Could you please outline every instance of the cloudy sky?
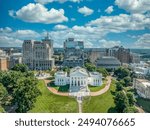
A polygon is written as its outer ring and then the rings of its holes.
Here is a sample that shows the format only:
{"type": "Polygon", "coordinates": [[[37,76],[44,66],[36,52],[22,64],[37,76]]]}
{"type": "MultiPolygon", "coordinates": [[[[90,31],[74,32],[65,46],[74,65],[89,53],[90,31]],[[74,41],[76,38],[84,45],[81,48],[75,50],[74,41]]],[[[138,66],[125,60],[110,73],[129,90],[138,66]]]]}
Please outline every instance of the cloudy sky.
{"type": "Polygon", "coordinates": [[[23,40],[27,39],[40,40],[46,35],[46,32],[50,32],[49,33],[54,42],[54,47],[63,47],[63,42],[67,37],[72,37],[78,40],[83,40],[85,43],[85,47],[90,48],[90,47],[99,48],[108,48],[117,45],[122,45],[128,48],[150,48],[150,0],[0,0],[0,47],[13,47],[22,46],[23,40]]]}

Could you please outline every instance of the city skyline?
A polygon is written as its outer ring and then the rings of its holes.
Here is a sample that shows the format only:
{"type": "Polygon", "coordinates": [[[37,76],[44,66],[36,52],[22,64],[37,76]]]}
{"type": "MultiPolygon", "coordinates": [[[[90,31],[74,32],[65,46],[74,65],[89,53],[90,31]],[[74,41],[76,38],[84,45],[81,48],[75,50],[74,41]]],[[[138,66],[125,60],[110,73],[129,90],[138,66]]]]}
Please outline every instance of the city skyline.
{"type": "Polygon", "coordinates": [[[85,48],[107,48],[115,46],[123,46],[127,48],[138,48],[143,49],[148,48],[150,49],[150,14],[149,16],[150,8],[148,0],[84,0],[38,0],[18,1],[16,0],[12,1],[4,0],[0,0],[0,12],[2,12],[0,15],[0,47],[21,47],[23,43],[23,40],[31,39],[36,40],[42,40],[48,31],[54,42],[54,47],[63,47],[63,43],[67,38],[72,37],[78,40],[83,40],[85,44],[85,48]]]}

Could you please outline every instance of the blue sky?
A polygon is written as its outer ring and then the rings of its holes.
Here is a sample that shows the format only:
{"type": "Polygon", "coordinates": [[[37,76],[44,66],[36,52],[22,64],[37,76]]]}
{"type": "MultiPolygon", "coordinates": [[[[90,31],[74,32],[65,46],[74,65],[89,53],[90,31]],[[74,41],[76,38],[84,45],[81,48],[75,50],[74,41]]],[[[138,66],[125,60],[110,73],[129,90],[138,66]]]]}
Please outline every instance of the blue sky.
{"type": "Polygon", "coordinates": [[[54,42],[54,47],[63,47],[63,41],[69,37],[73,37],[78,40],[83,40],[85,44],[85,47],[90,48],[88,47],[100,48],[98,47],[107,48],[112,47],[116,45],[122,45],[128,48],[150,48],[150,0],[0,0],[0,47],[11,47],[22,46],[23,40],[27,39],[40,40],[46,35],[46,32],[50,32],[49,33],[54,42]]]}

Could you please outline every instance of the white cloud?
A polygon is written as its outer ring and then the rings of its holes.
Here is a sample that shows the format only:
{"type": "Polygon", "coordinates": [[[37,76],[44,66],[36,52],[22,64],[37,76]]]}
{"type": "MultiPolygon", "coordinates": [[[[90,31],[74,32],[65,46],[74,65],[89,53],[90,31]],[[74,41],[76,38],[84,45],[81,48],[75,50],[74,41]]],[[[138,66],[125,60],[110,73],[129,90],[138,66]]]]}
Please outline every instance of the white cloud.
{"type": "Polygon", "coordinates": [[[135,43],[135,47],[140,48],[149,48],[150,50],[150,34],[147,33],[143,35],[139,37],[139,38],[135,43]]]}
{"type": "Polygon", "coordinates": [[[36,32],[32,30],[18,30],[11,35],[14,35],[16,37],[23,39],[26,38],[24,39],[29,38],[27,39],[33,38],[34,39],[40,37],[39,33],[36,32]]]}
{"type": "Polygon", "coordinates": [[[115,0],[115,4],[118,5],[119,8],[124,9],[128,12],[135,13],[144,13],[148,11],[150,11],[150,1],[148,0],[115,0]]]}
{"type": "Polygon", "coordinates": [[[87,16],[93,14],[94,10],[91,9],[85,6],[83,7],[78,9],[78,12],[84,15],[85,16],[87,16]]]}
{"type": "Polygon", "coordinates": [[[62,9],[57,10],[53,8],[50,10],[49,10],[45,7],[42,5],[38,3],[37,4],[31,3],[29,3],[29,4],[23,7],[17,11],[11,10],[9,11],[9,15],[15,18],[21,19],[22,20],[26,22],[37,23],[43,23],[47,24],[56,23],[61,23],[69,20],[68,19],[68,18],[64,16],[64,10],[62,9]]]}
{"type": "Polygon", "coordinates": [[[116,33],[125,32],[129,30],[142,30],[146,28],[150,28],[150,19],[147,15],[139,14],[134,14],[130,15],[124,14],[119,14],[121,15],[113,16],[103,16],[95,20],[93,20],[87,24],[88,26],[97,27],[97,29],[103,30],[103,31],[107,33],[112,32],[116,33]]]}
{"type": "Polygon", "coordinates": [[[63,30],[68,29],[68,27],[64,25],[57,25],[53,28],[56,30],[63,30]]]}
{"type": "Polygon", "coordinates": [[[109,6],[105,11],[106,13],[111,14],[113,11],[113,6],[109,6]]]}
{"type": "Polygon", "coordinates": [[[81,33],[87,32],[90,33],[94,33],[95,29],[89,26],[85,27],[83,26],[79,26],[75,25],[75,27],[74,25],[72,29],[75,31],[79,31],[81,33]]]}
{"type": "Polygon", "coordinates": [[[76,3],[77,1],[78,3],[83,0],[34,0],[34,1],[42,4],[46,4],[50,3],[55,2],[63,3],[68,1],[76,3]]]}
{"type": "Polygon", "coordinates": [[[5,46],[10,47],[21,47],[23,42],[23,41],[15,38],[6,36],[1,36],[0,34],[0,46],[3,47],[7,47],[5,46]]]}
{"type": "Polygon", "coordinates": [[[120,46],[121,45],[121,41],[108,41],[104,39],[100,40],[99,41],[100,47],[105,48],[110,48],[116,46],[120,46]]]}
{"type": "Polygon", "coordinates": [[[5,46],[10,47],[15,47],[19,46],[18,47],[22,46],[23,40],[29,39],[33,39],[34,40],[40,38],[41,38],[41,34],[38,33],[38,32],[31,30],[16,30],[16,31],[9,27],[4,27],[6,28],[0,28],[0,46],[3,47],[7,47],[5,46]]]}
{"type": "Polygon", "coordinates": [[[0,28],[0,33],[7,33],[12,32],[12,29],[10,27],[6,27],[4,28],[0,28]]]}

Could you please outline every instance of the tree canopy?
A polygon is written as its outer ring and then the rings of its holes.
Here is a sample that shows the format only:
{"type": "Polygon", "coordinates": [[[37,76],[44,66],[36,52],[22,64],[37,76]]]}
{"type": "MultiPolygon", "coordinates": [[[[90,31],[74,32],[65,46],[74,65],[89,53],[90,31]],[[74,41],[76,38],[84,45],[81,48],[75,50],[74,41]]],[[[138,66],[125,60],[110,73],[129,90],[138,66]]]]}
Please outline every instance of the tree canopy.
{"type": "Polygon", "coordinates": [[[0,106],[4,104],[5,98],[6,98],[8,93],[5,87],[0,83],[0,106]]]}
{"type": "Polygon", "coordinates": [[[118,68],[118,69],[114,71],[114,73],[118,78],[119,79],[123,79],[125,77],[130,76],[130,72],[127,68],[121,67],[118,68]]]}
{"type": "Polygon", "coordinates": [[[108,71],[104,68],[100,68],[100,67],[96,69],[97,72],[102,73],[103,76],[106,77],[109,75],[108,71]]]}
{"type": "Polygon", "coordinates": [[[92,71],[90,72],[96,71],[96,66],[94,64],[90,63],[85,63],[85,66],[88,71],[92,71]]]}
{"type": "Polygon", "coordinates": [[[24,78],[19,79],[16,84],[16,88],[14,89],[13,94],[15,105],[16,103],[18,107],[16,111],[19,112],[26,112],[30,110],[32,108],[37,96],[40,94],[39,90],[37,89],[37,85],[38,83],[36,79],[34,78],[29,77],[27,78],[24,77],[24,78]]]}
{"type": "Polygon", "coordinates": [[[27,65],[23,64],[17,64],[12,68],[10,69],[16,71],[27,72],[28,70],[28,69],[27,65]]]}
{"type": "Polygon", "coordinates": [[[126,95],[125,92],[121,91],[119,91],[118,93],[117,91],[115,98],[114,99],[116,106],[116,110],[120,113],[121,113],[125,110],[124,109],[128,107],[128,100],[126,95]]]}
{"type": "Polygon", "coordinates": [[[117,82],[116,85],[116,90],[118,91],[122,91],[123,90],[123,86],[121,82],[117,82]]]}
{"type": "MultiPolygon", "coordinates": [[[[26,112],[30,110],[33,106],[33,105],[40,93],[39,89],[37,88],[38,82],[38,81],[35,77],[33,73],[34,72],[28,71],[28,70],[25,66],[26,65],[21,65],[16,65],[12,70],[5,72],[0,72],[0,96],[7,95],[7,98],[4,99],[7,99],[3,102],[7,103],[8,101],[12,101],[11,102],[12,107],[14,104],[16,107],[16,112],[26,112]]],[[[1,101],[1,96],[0,99],[1,101]]]]}

